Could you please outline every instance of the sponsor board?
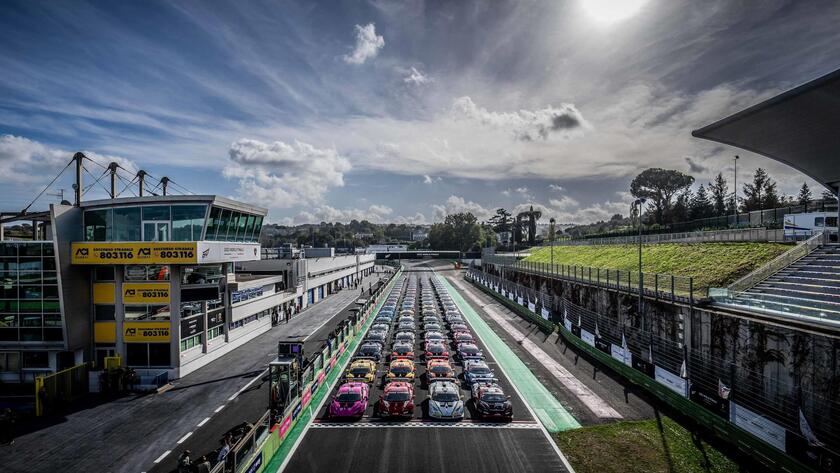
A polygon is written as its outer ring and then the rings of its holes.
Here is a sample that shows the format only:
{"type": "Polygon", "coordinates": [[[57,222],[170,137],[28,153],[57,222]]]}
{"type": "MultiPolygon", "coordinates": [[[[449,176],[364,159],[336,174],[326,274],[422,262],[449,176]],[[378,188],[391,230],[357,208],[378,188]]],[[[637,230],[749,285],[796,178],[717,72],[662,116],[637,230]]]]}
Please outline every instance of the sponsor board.
{"type": "Polygon", "coordinates": [[[261,450],[248,467],[243,473],[257,473],[260,469],[262,465],[262,461],[263,455],[261,450]]]}
{"type": "Polygon", "coordinates": [[[540,312],[543,319],[548,320],[550,319],[550,311],[544,307],[542,307],[540,312]]]}
{"type": "Polygon", "coordinates": [[[298,403],[294,409],[291,416],[293,420],[297,418],[301,412],[302,410],[302,404],[300,403],[298,403]]]}
{"type": "Polygon", "coordinates": [[[312,396],[312,391],[310,390],[306,390],[303,394],[301,401],[301,405],[302,407],[306,407],[310,401],[312,396]]]}
{"type": "Polygon", "coordinates": [[[93,304],[115,304],[115,283],[93,283],[93,304]]]}
{"type": "Polygon", "coordinates": [[[676,393],[687,398],[688,390],[687,380],[658,366],[654,366],[654,379],[661,384],[667,387],[676,393]]]}
{"type": "Polygon", "coordinates": [[[564,319],[564,326],[570,333],[572,330],[572,324],[570,320],[565,318],[564,319]]]}
{"type": "Polygon", "coordinates": [[[595,337],[595,347],[602,352],[610,356],[612,352],[612,344],[599,337],[595,337]]]}
{"type": "Polygon", "coordinates": [[[736,404],[734,401],[730,401],[730,421],[734,424],[780,450],[785,451],[786,434],[784,428],[772,421],[760,415],[741,405],[736,404]]]}
{"type": "Polygon", "coordinates": [[[196,335],[204,331],[204,315],[200,314],[189,318],[183,319],[180,322],[181,333],[180,334],[181,339],[185,339],[196,335]]]}
{"type": "Polygon", "coordinates": [[[524,305],[524,302],[522,297],[518,297],[517,296],[516,301],[519,305],[524,305]]]}
{"type": "Polygon", "coordinates": [[[611,356],[615,359],[629,366],[632,366],[632,360],[633,358],[632,353],[627,353],[621,346],[615,345],[611,345],[611,356]]]}
{"type": "Polygon", "coordinates": [[[583,329],[580,329],[580,337],[583,341],[591,346],[595,346],[595,335],[583,329]]]}
{"type": "Polygon", "coordinates": [[[691,383],[689,392],[690,392],[689,396],[692,401],[702,406],[720,416],[728,420],[729,418],[729,401],[719,397],[716,391],[706,389],[691,383]]]}
{"type": "Polygon", "coordinates": [[[126,342],[168,342],[170,339],[170,322],[125,322],[123,329],[123,340],[126,342]]]}
{"type": "Polygon", "coordinates": [[[528,304],[528,308],[531,312],[535,312],[536,314],[536,305],[533,303],[529,302],[528,304]]]}
{"type": "Polygon", "coordinates": [[[73,242],[71,246],[71,264],[95,264],[99,265],[126,264],[193,264],[198,262],[195,242],[116,242],[112,243],[102,242],[73,242]]]}
{"type": "Polygon", "coordinates": [[[116,323],[113,321],[106,321],[102,322],[94,322],[94,343],[115,343],[116,339],[116,323]]]}
{"type": "Polygon", "coordinates": [[[581,338],[581,330],[580,326],[574,325],[571,326],[571,331],[573,335],[578,336],[576,337],[581,338]]]}
{"type": "Polygon", "coordinates": [[[124,283],[122,286],[122,300],[124,304],[169,304],[170,300],[170,283],[166,282],[160,283],[124,283]]]}
{"type": "Polygon", "coordinates": [[[282,422],[278,430],[278,437],[282,439],[289,430],[291,426],[292,422],[292,420],[291,416],[287,416],[282,422]]]}
{"type": "Polygon", "coordinates": [[[654,365],[641,358],[632,357],[632,367],[637,370],[645,374],[650,378],[654,378],[655,374],[654,365]]]}
{"type": "Polygon", "coordinates": [[[261,249],[261,245],[257,243],[238,243],[226,242],[200,241],[195,243],[196,247],[196,251],[197,263],[212,263],[229,262],[256,261],[260,259],[261,249]]]}

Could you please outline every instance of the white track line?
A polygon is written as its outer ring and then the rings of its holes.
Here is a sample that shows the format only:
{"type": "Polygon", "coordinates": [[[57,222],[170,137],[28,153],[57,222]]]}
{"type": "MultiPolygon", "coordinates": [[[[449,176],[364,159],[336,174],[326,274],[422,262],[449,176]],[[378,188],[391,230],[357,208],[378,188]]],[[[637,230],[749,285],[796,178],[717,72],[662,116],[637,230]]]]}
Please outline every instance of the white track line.
{"type": "Polygon", "coordinates": [[[156,464],[163,460],[167,455],[171,453],[171,450],[167,450],[157,458],[154,462],[156,464]]]}
{"type": "Polygon", "coordinates": [[[201,422],[197,424],[197,427],[201,427],[205,424],[210,420],[210,417],[205,417],[201,422]]]}
{"type": "Polygon", "coordinates": [[[177,442],[177,444],[181,444],[193,434],[193,432],[191,431],[186,434],[180,439],[177,442]]]}
{"type": "MultiPolygon", "coordinates": [[[[537,422],[541,431],[569,473],[575,473],[574,469],[566,457],[562,452],[554,439],[542,423],[534,410],[519,390],[515,383],[510,383],[516,393],[528,410],[531,415],[537,422]]],[[[476,334],[484,346],[493,358],[495,360],[491,350],[478,333],[476,334]]],[[[503,365],[499,364],[498,367],[509,381],[511,377],[506,373],[503,365]]],[[[446,277],[453,285],[456,283],[457,276],[455,277],[446,277]]],[[[466,294],[468,294],[460,285],[456,285],[466,294]]],[[[437,277],[443,278],[441,275],[437,277]]],[[[482,307],[479,303],[478,307],[482,307]]]]}
{"type": "Polygon", "coordinates": [[[224,409],[225,405],[221,405],[215,409],[214,412],[214,413],[218,413],[219,412],[223,409],[224,409]]]}
{"type": "Polygon", "coordinates": [[[472,291],[466,289],[459,281],[452,277],[451,281],[466,295],[504,330],[518,341],[521,347],[525,350],[549,371],[561,384],[573,394],[591,411],[600,418],[609,418],[620,419],[624,417],[599,396],[579,380],[570,372],[535,343],[529,339],[510,323],[491,305],[484,304],[476,298],[472,291]]]}

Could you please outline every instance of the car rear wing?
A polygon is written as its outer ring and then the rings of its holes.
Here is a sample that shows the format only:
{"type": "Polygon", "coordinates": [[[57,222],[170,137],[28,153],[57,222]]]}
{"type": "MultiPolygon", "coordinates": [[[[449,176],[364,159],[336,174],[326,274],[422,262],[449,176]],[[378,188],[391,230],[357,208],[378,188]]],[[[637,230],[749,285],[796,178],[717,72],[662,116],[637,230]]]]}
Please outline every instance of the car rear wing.
{"type": "Polygon", "coordinates": [[[377,358],[373,356],[354,356],[351,360],[351,362],[355,360],[370,360],[376,362],[377,360],[377,358]]]}
{"type": "Polygon", "coordinates": [[[386,376],[386,382],[391,382],[395,381],[406,382],[410,384],[414,384],[415,378],[403,377],[387,377],[387,374],[386,376]]]}
{"type": "Polygon", "coordinates": [[[431,383],[443,381],[447,381],[457,383],[458,381],[456,377],[433,377],[435,378],[430,377],[429,379],[429,383],[431,383]]]}

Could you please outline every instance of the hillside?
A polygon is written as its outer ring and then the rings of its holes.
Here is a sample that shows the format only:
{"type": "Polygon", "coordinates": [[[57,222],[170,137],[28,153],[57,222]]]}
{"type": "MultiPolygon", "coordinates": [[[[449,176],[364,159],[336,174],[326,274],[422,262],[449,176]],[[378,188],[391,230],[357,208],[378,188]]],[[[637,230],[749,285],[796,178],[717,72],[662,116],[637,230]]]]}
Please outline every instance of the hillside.
{"type": "MultiPolygon", "coordinates": [[[[791,248],[790,245],[771,243],[671,243],[643,245],[643,269],[645,273],[671,274],[695,278],[695,287],[724,287],[739,278],[791,248]]],[[[593,245],[591,246],[554,246],[554,264],[563,264],[635,271],[638,266],[638,247],[634,245],[593,245]]],[[[550,262],[550,247],[538,247],[528,250],[531,254],[525,261],[550,262]]]]}

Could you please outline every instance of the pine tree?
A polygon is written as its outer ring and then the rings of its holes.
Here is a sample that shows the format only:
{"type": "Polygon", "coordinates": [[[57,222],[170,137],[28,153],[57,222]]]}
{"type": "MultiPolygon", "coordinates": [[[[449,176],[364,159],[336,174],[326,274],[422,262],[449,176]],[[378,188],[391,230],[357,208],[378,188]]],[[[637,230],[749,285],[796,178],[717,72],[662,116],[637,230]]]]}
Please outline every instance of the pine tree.
{"type": "Polygon", "coordinates": [[[823,200],[827,200],[831,201],[837,199],[836,195],[827,190],[823,190],[821,197],[823,200]]]}
{"type": "Polygon", "coordinates": [[[678,195],[670,212],[670,221],[674,223],[684,222],[689,220],[689,205],[692,199],[692,194],[690,190],[687,190],[678,195]]]}
{"type": "Polygon", "coordinates": [[[755,172],[752,183],[744,184],[743,191],[745,197],[743,199],[743,211],[747,212],[755,210],[760,210],[774,208],[778,206],[780,201],[778,193],[776,188],[777,184],[772,180],[764,169],[758,168],[755,172]]]}
{"type": "Polygon", "coordinates": [[[701,184],[691,200],[689,206],[690,218],[694,220],[699,219],[707,218],[712,216],[714,212],[714,207],[708,196],[705,187],[701,184]]]}
{"type": "Polygon", "coordinates": [[[809,205],[812,201],[812,194],[810,189],[807,184],[808,183],[803,182],[803,184],[799,192],[798,197],[798,201],[799,205],[809,205]]]}
{"type": "Polygon", "coordinates": [[[727,203],[728,187],[727,182],[722,175],[722,173],[719,173],[708,187],[711,193],[711,198],[714,212],[714,216],[722,216],[727,214],[727,203]]]}

